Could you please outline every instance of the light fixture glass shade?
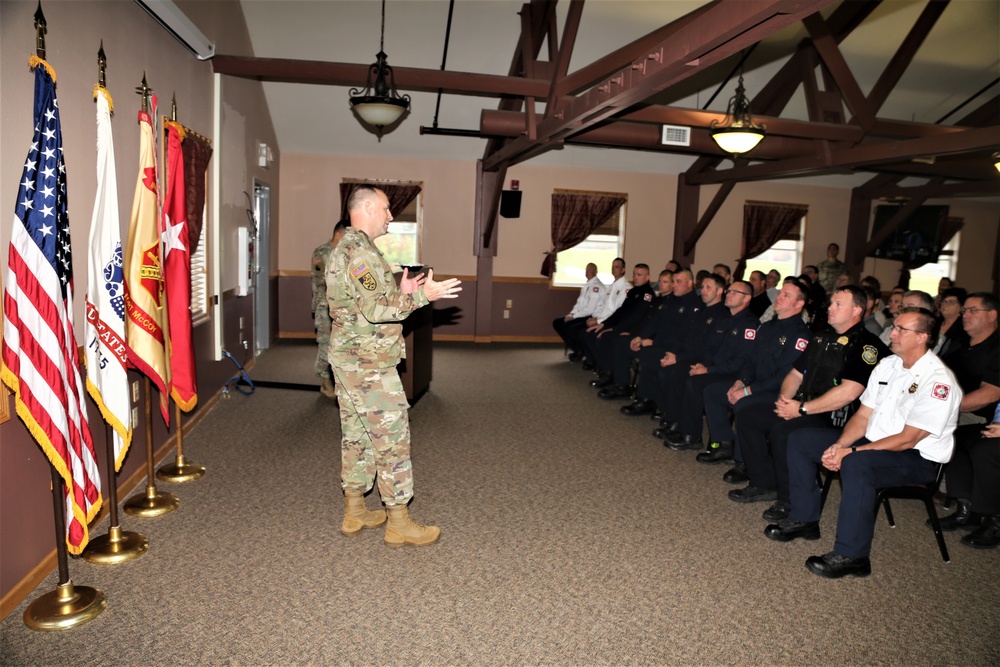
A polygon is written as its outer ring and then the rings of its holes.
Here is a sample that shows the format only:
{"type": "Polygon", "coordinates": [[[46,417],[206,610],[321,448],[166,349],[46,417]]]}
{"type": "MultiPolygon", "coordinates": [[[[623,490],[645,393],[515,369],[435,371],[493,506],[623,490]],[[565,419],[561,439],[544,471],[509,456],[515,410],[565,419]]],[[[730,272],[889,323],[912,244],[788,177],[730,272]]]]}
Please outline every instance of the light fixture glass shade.
{"type": "Polygon", "coordinates": [[[712,130],[711,136],[718,146],[727,153],[738,155],[745,153],[753,149],[765,137],[765,131],[761,128],[734,126],[712,130]]]}
{"type": "Polygon", "coordinates": [[[398,98],[380,97],[359,97],[351,97],[351,107],[361,118],[366,124],[378,127],[388,126],[397,121],[406,110],[409,105],[403,100],[398,98]]]}
{"type": "Polygon", "coordinates": [[[996,153],[994,153],[992,157],[994,166],[997,170],[999,173],[1000,171],[1000,152],[996,153]]]}

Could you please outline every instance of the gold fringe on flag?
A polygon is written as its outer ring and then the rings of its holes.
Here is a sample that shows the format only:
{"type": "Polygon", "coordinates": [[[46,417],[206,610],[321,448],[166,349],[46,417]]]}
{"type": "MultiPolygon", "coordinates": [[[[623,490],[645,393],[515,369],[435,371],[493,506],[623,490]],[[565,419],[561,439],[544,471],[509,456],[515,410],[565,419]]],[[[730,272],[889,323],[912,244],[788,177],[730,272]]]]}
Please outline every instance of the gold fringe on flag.
{"type": "Polygon", "coordinates": [[[29,59],[29,67],[32,71],[39,65],[44,66],[54,83],[56,82],[56,73],[53,67],[45,60],[33,54],[29,59]]]}
{"type": "Polygon", "coordinates": [[[93,91],[93,97],[96,101],[98,94],[103,95],[107,101],[109,108],[109,112],[113,114],[114,110],[113,100],[108,90],[99,84],[95,84],[93,91]]]}

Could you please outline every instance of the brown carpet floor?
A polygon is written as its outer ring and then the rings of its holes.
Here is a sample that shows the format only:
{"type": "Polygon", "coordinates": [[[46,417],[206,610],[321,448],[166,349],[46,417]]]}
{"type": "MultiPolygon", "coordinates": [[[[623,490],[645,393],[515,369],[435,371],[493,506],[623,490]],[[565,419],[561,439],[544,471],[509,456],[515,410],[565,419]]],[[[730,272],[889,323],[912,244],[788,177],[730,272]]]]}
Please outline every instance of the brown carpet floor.
{"type": "MultiPolygon", "coordinates": [[[[102,588],[109,608],[88,625],[60,633],[36,633],[22,624],[23,605],[0,624],[0,665],[727,665],[984,665],[1000,663],[1000,551],[969,550],[948,534],[952,563],[943,563],[919,502],[895,501],[896,529],[879,519],[873,549],[874,574],[867,579],[823,580],[806,571],[804,559],[832,548],[839,491],[833,488],[819,541],[778,544],[763,538],[762,504],[738,505],[726,499],[721,467],[698,465],[692,453],[672,453],[650,437],[651,420],[620,416],[619,404],[596,400],[584,374],[553,346],[438,344],[432,390],[411,410],[416,495],[410,511],[416,520],[442,526],[441,542],[423,549],[387,550],[377,529],[352,539],[340,536],[339,427],[334,404],[317,393],[268,389],[222,401],[184,442],[188,457],[207,466],[209,474],[194,483],[160,486],[181,497],[179,510],[153,520],[123,516],[124,527],[147,535],[151,550],[136,562],[104,567],[73,559],[70,568],[74,582],[102,588]]],[[[35,594],[53,589],[53,574],[35,594]]]]}

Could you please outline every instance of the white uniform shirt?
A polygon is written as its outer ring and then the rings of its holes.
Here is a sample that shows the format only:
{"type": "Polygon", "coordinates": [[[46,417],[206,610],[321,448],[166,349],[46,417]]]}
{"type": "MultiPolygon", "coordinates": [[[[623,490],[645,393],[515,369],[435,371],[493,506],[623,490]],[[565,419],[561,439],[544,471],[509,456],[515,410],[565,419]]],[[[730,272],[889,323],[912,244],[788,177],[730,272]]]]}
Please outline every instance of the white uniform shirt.
{"type": "Polygon", "coordinates": [[[866,436],[872,442],[900,433],[907,423],[930,434],[914,446],[925,459],[943,463],[950,460],[954,446],[953,433],[957,425],[959,410],[963,395],[955,376],[933,352],[928,351],[910,369],[905,369],[901,358],[895,355],[884,358],[871,373],[865,392],[861,395],[861,403],[873,409],[867,425],[866,436]]]}
{"type": "Polygon", "coordinates": [[[581,289],[580,295],[569,315],[573,318],[580,318],[592,316],[599,309],[608,289],[599,278],[596,276],[589,280],[581,289]]]}
{"type": "Polygon", "coordinates": [[[601,307],[593,316],[600,322],[602,322],[618,309],[624,301],[631,286],[624,276],[614,281],[608,289],[607,297],[601,307]]]}

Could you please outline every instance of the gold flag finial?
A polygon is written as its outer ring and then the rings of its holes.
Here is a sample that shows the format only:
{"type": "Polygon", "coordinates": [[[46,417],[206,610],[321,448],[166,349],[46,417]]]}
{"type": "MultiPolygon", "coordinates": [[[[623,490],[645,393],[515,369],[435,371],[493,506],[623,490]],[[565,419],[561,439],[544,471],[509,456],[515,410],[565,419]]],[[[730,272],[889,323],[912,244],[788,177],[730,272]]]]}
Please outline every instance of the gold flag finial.
{"type": "Polygon", "coordinates": [[[103,40],[102,38],[98,54],[98,64],[99,70],[98,85],[103,88],[106,88],[106,71],[107,59],[103,47],[103,40]]]}
{"type": "Polygon", "coordinates": [[[44,60],[46,56],[45,38],[46,28],[46,21],[41,6],[40,0],[39,1],[34,17],[34,23],[36,30],[36,54],[40,59],[44,60]]]}
{"type": "Polygon", "coordinates": [[[145,72],[144,72],[142,81],[140,86],[136,87],[135,92],[141,95],[142,99],[142,110],[148,113],[150,110],[150,95],[152,94],[153,90],[148,86],[145,72]]]}

